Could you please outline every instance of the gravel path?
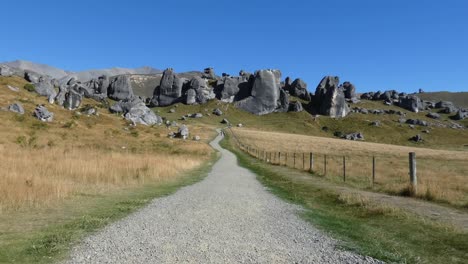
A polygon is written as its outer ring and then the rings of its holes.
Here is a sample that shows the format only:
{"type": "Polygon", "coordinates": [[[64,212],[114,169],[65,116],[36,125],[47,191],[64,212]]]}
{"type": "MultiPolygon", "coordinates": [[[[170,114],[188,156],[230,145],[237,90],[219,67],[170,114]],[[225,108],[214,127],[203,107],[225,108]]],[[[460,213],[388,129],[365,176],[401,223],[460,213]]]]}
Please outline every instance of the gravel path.
{"type": "Polygon", "coordinates": [[[218,137],[210,144],[222,153],[221,159],[215,164],[211,173],[201,182],[181,189],[173,195],[156,199],[146,207],[122,220],[108,226],[101,231],[87,238],[73,250],[70,259],[65,263],[379,263],[376,260],[338,249],[335,241],[302,220],[297,215],[300,208],[282,201],[270,193],[255,179],[255,175],[249,171],[238,166],[234,155],[220,147],[217,142],[222,138],[218,137]]]}

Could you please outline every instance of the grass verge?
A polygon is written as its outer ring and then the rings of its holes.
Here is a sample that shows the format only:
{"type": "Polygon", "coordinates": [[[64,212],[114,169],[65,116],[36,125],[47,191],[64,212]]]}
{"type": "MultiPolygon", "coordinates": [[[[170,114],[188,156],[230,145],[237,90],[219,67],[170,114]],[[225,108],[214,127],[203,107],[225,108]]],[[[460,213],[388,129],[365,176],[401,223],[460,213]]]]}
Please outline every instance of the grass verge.
{"type": "MultiPolygon", "coordinates": [[[[71,247],[86,235],[91,233],[108,224],[126,216],[149,203],[152,199],[171,194],[180,188],[198,182],[206,176],[214,163],[219,157],[218,153],[214,152],[210,160],[198,168],[183,176],[178,177],[176,180],[157,184],[148,185],[136,188],[132,188],[107,195],[99,195],[83,197],[88,205],[80,215],[59,224],[52,224],[44,228],[28,234],[0,234],[0,238],[4,238],[0,243],[0,263],[49,263],[59,261],[65,258],[71,247]]],[[[71,201],[72,205],[78,206],[80,199],[71,201]]]]}
{"type": "MultiPolygon", "coordinates": [[[[291,169],[291,174],[285,173],[286,167],[280,174],[275,166],[263,163],[249,156],[235,148],[227,135],[220,145],[233,152],[237,157],[240,165],[249,169],[258,175],[258,180],[268,187],[273,193],[290,202],[300,204],[306,209],[302,216],[307,221],[342,241],[341,246],[347,249],[391,263],[465,263],[468,253],[468,234],[421,218],[397,209],[373,204],[369,201],[363,201],[355,197],[345,197],[333,191],[324,189],[314,185],[313,181],[304,181],[291,175],[299,173],[291,169]]],[[[309,173],[308,177],[313,177],[309,173]]]]}

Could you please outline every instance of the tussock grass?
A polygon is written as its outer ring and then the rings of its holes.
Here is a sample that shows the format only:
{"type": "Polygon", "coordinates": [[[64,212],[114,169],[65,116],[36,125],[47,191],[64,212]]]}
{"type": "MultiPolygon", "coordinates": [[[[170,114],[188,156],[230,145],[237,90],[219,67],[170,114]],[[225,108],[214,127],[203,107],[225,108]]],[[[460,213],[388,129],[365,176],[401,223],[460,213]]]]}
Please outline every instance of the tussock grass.
{"type": "Polygon", "coordinates": [[[0,146],[0,172],[0,210],[17,209],[24,207],[35,207],[48,204],[68,197],[75,193],[100,193],[104,191],[110,191],[120,187],[127,187],[169,180],[179,174],[198,166],[204,161],[199,158],[186,155],[145,154],[120,152],[109,152],[98,149],[68,148],[70,149],[56,148],[26,149],[19,146],[11,146],[7,149],[0,146]]]}
{"type": "Polygon", "coordinates": [[[346,183],[358,188],[371,189],[398,195],[412,195],[409,191],[408,152],[416,152],[417,160],[418,191],[415,195],[420,198],[432,201],[444,202],[459,207],[466,207],[468,203],[468,152],[460,151],[440,150],[364,142],[344,141],[346,140],[292,134],[233,128],[235,135],[246,145],[262,151],[274,152],[270,162],[300,169],[309,170],[310,152],[314,152],[314,172],[336,182],[343,182],[343,156],[346,156],[346,183]],[[372,156],[376,156],[376,176],[374,186],[372,182],[372,156]],[[325,154],[327,158],[327,174],[325,175],[325,154]],[[295,165],[293,153],[297,153],[295,165]],[[282,153],[280,161],[278,152],[282,153]]]}

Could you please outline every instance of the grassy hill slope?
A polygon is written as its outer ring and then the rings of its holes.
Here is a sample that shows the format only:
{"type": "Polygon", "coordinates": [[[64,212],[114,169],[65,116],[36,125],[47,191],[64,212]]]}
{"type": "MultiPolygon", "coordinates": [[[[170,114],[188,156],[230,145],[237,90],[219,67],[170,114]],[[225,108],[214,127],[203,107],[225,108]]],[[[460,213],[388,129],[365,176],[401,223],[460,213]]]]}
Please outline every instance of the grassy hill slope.
{"type": "Polygon", "coordinates": [[[453,102],[456,106],[467,108],[468,108],[468,92],[454,92],[456,93],[450,92],[442,91],[440,92],[428,92],[416,94],[419,97],[424,100],[433,101],[437,102],[438,101],[449,101],[453,102]]]}

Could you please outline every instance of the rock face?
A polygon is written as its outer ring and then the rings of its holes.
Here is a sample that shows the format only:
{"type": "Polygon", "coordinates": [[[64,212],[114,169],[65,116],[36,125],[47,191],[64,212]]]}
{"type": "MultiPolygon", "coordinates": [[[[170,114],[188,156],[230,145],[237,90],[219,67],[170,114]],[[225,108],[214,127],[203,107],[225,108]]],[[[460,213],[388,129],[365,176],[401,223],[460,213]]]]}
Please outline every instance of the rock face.
{"type": "Polygon", "coordinates": [[[418,134],[419,135],[416,135],[409,139],[412,141],[417,142],[422,142],[423,140],[422,136],[418,134]]]}
{"type": "Polygon", "coordinates": [[[194,89],[191,89],[187,90],[186,94],[186,98],[185,102],[187,105],[191,105],[196,103],[196,91],[194,89]]]}
{"type": "Polygon", "coordinates": [[[133,97],[134,95],[129,76],[125,75],[122,75],[114,77],[110,80],[110,85],[108,91],[108,97],[114,100],[122,100],[133,97]]]}
{"type": "Polygon", "coordinates": [[[399,106],[410,111],[418,113],[421,110],[423,110],[423,107],[422,102],[420,98],[416,96],[408,96],[404,97],[400,97],[399,102],[399,106]]]}
{"type": "Polygon", "coordinates": [[[156,106],[167,106],[175,103],[179,101],[179,100],[182,95],[182,90],[184,82],[184,78],[179,78],[174,72],[172,68],[169,68],[164,71],[159,87],[159,89],[155,89],[155,92],[151,101],[152,104],[156,106]]]}
{"type": "Polygon", "coordinates": [[[129,98],[122,100],[111,106],[109,110],[113,113],[126,113],[130,111],[130,109],[143,102],[138,98],[136,97],[131,97],[133,98],[129,98]]]}
{"type": "Polygon", "coordinates": [[[32,83],[38,83],[40,78],[41,78],[41,75],[38,74],[34,72],[28,71],[26,71],[24,76],[25,80],[26,80],[32,83]]]}
{"type": "Polygon", "coordinates": [[[22,115],[24,114],[24,110],[23,106],[19,103],[14,103],[10,105],[9,104],[8,109],[9,111],[17,113],[22,115]]]}
{"type": "Polygon", "coordinates": [[[210,67],[209,68],[205,68],[204,71],[203,77],[208,79],[212,79],[212,80],[216,79],[216,75],[214,69],[210,67]]]}
{"type": "Polygon", "coordinates": [[[14,73],[14,71],[9,67],[5,65],[0,65],[0,76],[3,76],[8,77],[13,75],[14,73]]]}
{"type": "Polygon", "coordinates": [[[196,77],[192,78],[190,82],[190,88],[193,89],[196,93],[195,99],[196,103],[203,104],[207,103],[208,101],[209,100],[214,99],[216,96],[214,92],[214,89],[208,86],[206,80],[200,77],[196,76],[196,77]]]}
{"type": "Polygon", "coordinates": [[[277,102],[280,100],[280,85],[281,72],[278,70],[261,70],[256,72],[252,90],[250,96],[236,103],[237,107],[244,110],[257,115],[262,115],[274,112],[278,107],[281,103],[277,102]]]}
{"type": "Polygon", "coordinates": [[[321,115],[327,115],[333,117],[343,117],[347,116],[350,110],[346,102],[345,97],[343,91],[339,86],[339,78],[332,76],[326,76],[320,82],[316,89],[314,101],[315,101],[315,107],[321,115]]]}
{"type": "Polygon", "coordinates": [[[41,121],[45,122],[49,122],[53,121],[54,114],[53,113],[48,111],[45,106],[41,105],[39,105],[35,108],[34,115],[35,117],[41,121]]]}

